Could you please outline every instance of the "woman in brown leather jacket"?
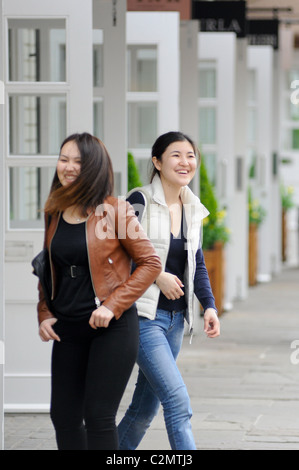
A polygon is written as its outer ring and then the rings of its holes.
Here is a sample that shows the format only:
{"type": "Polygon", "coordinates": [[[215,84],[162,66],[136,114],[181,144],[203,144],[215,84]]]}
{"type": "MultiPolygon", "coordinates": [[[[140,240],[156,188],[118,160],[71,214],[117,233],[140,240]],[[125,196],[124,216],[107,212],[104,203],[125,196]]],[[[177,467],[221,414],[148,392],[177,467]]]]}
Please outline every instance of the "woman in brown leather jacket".
{"type": "Polygon", "coordinates": [[[118,441],[115,419],[118,407],[134,365],[138,348],[138,323],[135,302],[155,280],[161,270],[160,260],[142,229],[131,206],[127,202],[113,197],[113,172],[110,158],[103,143],[88,133],[70,135],[62,144],[55,174],[49,196],[45,206],[45,245],[49,252],[52,281],[51,306],[47,305],[40,282],[38,307],[39,333],[43,341],[53,340],[52,365],[51,418],[55,428],[58,449],[65,450],[118,449],[118,441]],[[137,267],[131,275],[131,259],[137,267]]]}

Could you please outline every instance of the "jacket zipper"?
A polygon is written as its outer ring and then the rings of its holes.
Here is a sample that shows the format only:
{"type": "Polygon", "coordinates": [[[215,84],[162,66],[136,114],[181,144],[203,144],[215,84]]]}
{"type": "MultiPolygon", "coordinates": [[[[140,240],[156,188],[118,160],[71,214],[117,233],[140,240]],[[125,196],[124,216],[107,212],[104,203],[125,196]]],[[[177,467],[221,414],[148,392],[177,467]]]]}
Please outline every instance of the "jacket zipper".
{"type": "Polygon", "coordinates": [[[97,296],[92,276],[90,264],[90,260],[88,243],[87,224],[89,218],[89,216],[85,222],[85,227],[86,241],[87,251],[88,263],[90,275],[92,285],[95,296],[95,300],[96,308],[98,308],[101,306],[101,302],[97,296]]]}
{"type": "Polygon", "coordinates": [[[51,300],[55,299],[54,298],[54,280],[52,264],[51,248],[53,239],[56,233],[61,215],[61,213],[59,213],[59,215],[54,233],[49,244],[49,259],[50,263],[51,279],[52,285],[51,300]]]}

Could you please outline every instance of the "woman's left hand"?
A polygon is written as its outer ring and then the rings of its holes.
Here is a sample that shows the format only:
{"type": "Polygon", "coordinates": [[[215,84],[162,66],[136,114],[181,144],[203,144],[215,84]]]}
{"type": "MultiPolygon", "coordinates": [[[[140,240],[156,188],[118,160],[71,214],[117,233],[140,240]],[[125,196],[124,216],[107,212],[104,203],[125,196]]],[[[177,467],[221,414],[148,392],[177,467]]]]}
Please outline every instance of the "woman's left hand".
{"type": "Polygon", "coordinates": [[[93,311],[89,321],[90,326],[94,329],[101,327],[107,328],[108,327],[111,320],[114,316],[113,312],[107,308],[103,305],[93,311]]]}
{"type": "Polygon", "coordinates": [[[216,312],[213,308],[209,308],[205,311],[204,316],[204,330],[208,337],[212,338],[216,337],[220,335],[220,323],[216,312]]]}

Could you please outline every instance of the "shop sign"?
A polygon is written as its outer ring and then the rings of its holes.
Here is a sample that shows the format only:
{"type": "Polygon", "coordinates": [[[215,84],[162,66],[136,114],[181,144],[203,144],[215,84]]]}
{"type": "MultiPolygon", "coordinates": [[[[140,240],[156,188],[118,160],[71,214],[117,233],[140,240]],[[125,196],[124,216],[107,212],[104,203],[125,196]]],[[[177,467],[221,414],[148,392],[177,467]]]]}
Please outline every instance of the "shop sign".
{"type": "Polygon", "coordinates": [[[246,37],[246,1],[209,1],[193,0],[192,5],[192,19],[197,19],[200,23],[200,31],[205,32],[235,32],[238,37],[246,37]]]}
{"type": "Polygon", "coordinates": [[[272,20],[248,20],[248,31],[247,36],[249,45],[269,45],[273,47],[273,49],[279,49],[279,36],[278,32],[279,28],[279,22],[276,18],[272,20]]]}

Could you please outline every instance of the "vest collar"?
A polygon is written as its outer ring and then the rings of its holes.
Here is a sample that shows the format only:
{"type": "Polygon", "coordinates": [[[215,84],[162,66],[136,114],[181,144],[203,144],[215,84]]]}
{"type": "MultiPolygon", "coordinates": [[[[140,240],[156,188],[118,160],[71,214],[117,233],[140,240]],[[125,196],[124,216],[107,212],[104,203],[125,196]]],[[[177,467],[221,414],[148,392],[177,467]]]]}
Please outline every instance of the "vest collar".
{"type": "MultiPolygon", "coordinates": [[[[164,191],[162,185],[161,180],[158,174],[156,174],[153,179],[151,184],[152,188],[152,197],[154,201],[162,205],[167,205],[165,199],[164,191]]],[[[200,202],[199,197],[195,196],[191,189],[187,186],[183,186],[181,190],[180,196],[183,204],[193,204],[203,206],[200,202]]]]}

